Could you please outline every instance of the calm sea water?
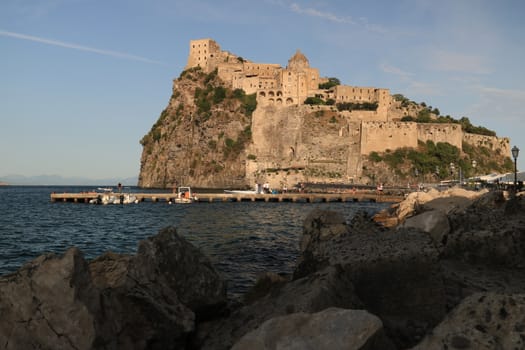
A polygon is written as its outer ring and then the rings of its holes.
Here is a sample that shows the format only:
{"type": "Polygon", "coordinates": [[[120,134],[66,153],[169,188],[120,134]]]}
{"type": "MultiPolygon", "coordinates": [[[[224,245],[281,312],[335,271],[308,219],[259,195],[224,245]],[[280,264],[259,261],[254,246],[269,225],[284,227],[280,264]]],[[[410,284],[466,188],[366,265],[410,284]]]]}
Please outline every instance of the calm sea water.
{"type": "MultiPolygon", "coordinates": [[[[172,225],[182,235],[205,253],[227,280],[230,294],[234,296],[246,291],[261,272],[289,273],[293,271],[298,254],[298,246],[304,219],[313,209],[324,209],[340,211],[349,221],[358,210],[374,213],[388,205],[376,203],[304,203],[236,202],[196,203],[188,205],[146,202],[128,205],[93,205],[81,203],[50,203],[50,192],[76,192],[93,190],[94,186],[0,186],[0,275],[16,271],[23,264],[46,252],[62,253],[71,246],[79,247],[87,259],[91,259],[107,251],[122,253],[135,253],[139,241],[155,234],[162,228],[172,225]]],[[[131,188],[132,193],[146,190],[131,188]]]]}

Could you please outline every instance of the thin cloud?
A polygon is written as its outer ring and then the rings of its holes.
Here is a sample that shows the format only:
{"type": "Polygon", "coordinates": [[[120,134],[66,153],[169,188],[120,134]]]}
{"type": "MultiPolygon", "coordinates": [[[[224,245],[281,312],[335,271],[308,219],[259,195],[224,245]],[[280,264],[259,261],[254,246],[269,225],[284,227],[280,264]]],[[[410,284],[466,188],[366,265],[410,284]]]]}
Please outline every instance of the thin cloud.
{"type": "Polygon", "coordinates": [[[449,52],[441,50],[435,50],[431,52],[429,61],[432,68],[440,71],[453,72],[460,72],[474,74],[487,74],[491,72],[485,65],[483,57],[479,56],[454,52],[449,52]]]}
{"type": "Polygon", "coordinates": [[[44,38],[18,33],[0,30],[0,36],[8,37],[25,40],[56,46],[77,50],[89,52],[112,57],[149,63],[153,64],[166,65],[165,63],[158,61],[139,56],[108,50],[104,50],[61,41],[44,38]]]}
{"type": "Polygon", "coordinates": [[[399,68],[388,64],[384,63],[380,65],[380,68],[383,72],[399,76],[399,77],[407,79],[408,78],[414,74],[407,72],[406,72],[399,68]]]}
{"type": "Polygon", "coordinates": [[[321,11],[314,8],[303,7],[296,3],[291,3],[289,6],[290,10],[295,13],[319,18],[325,20],[335,23],[342,24],[346,24],[362,26],[368,30],[373,32],[386,33],[385,29],[378,25],[373,24],[369,23],[367,19],[361,16],[358,21],[349,16],[339,16],[336,14],[329,12],[321,11]]]}
{"type": "Polygon", "coordinates": [[[341,17],[334,14],[328,12],[324,12],[311,8],[303,8],[295,2],[290,5],[290,9],[294,12],[300,14],[305,14],[310,16],[317,17],[333,22],[340,23],[357,24],[349,17],[341,17]]]}

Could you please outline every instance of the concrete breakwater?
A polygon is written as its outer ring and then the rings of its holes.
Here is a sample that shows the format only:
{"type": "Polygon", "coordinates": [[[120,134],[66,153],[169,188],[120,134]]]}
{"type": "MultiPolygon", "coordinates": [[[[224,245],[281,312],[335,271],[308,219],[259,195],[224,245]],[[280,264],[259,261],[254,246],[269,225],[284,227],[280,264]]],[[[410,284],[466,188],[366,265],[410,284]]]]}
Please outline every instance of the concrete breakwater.
{"type": "Polygon", "coordinates": [[[338,212],[315,210],[305,219],[300,246],[300,255],[292,275],[264,274],[242,300],[233,302],[226,297],[225,284],[207,258],[178,235],[174,228],[168,228],[141,242],[136,255],[106,254],[88,263],[77,249],[72,248],[62,256],[45,255],[24,266],[17,273],[0,277],[0,344],[8,344],[7,348],[118,349],[172,349],[177,348],[212,349],[265,349],[267,344],[337,349],[421,349],[442,348],[511,349],[524,347],[525,329],[525,205],[518,199],[506,200],[500,192],[488,192],[467,200],[459,195],[437,198],[415,205],[396,227],[390,228],[377,224],[364,213],[357,214],[348,224],[338,212]],[[429,219],[429,212],[444,220],[429,219]],[[422,215],[421,225],[415,225],[422,215]]]}

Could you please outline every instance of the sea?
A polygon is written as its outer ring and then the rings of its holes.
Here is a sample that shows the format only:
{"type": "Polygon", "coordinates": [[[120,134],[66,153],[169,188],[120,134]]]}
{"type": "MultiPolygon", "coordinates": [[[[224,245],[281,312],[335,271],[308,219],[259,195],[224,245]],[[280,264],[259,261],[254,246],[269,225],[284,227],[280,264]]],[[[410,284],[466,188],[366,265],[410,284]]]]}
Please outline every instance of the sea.
{"type": "MultiPolygon", "coordinates": [[[[154,202],[148,201],[125,205],[97,205],[82,203],[50,202],[50,193],[93,191],[98,186],[0,186],[0,275],[14,272],[24,264],[45,253],[63,254],[70,247],[79,247],[86,259],[92,259],[108,251],[125,254],[134,254],[140,240],[153,236],[161,229],[170,226],[175,227],[177,232],[207,255],[227,282],[229,297],[236,298],[248,290],[262,273],[269,272],[288,274],[293,272],[299,253],[299,244],[304,220],[310,212],[317,209],[339,211],[349,221],[359,210],[373,214],[390,205],[386,203],[358,202],[303,203],[283,202],[223,202],[180,204],[169,204],[164,201],[154,202]]],[[[147,190],[130,186],[125,192],[166,192],[162,190],[147,190]]]]}

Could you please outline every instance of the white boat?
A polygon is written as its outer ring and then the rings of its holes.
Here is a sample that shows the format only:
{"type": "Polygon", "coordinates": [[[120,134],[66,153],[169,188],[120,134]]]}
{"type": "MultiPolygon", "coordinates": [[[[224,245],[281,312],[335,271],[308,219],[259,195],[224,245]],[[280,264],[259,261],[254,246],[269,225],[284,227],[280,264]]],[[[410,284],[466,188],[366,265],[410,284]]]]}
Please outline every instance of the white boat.
{"type": "Polygon", "coordinates": [[[113,204],[130,204],[139,202],[135,195],[130,193],[122,194],[116,194],[113,193],[109,194],[102,194],[94,198],[89,201],[90,204],[100,204],[104,205],[113,204]]]}
{"type": "Polygon", "coordinates": [[[254,190],[224,190],[225,193],[230,194],[257,194],[260,193],[254,190]]]}
{"type": "Polygon", "coordinates": [[[113,191],[112,188],[106,187],[98,187],[97,190],[105,193],[111,193],[113,191]]]}
{"type": "Polygon", "coordinates": [[[190,187],[186,186],[182,186],[177,188],[177,195],[174,200],[175,203],[192,203],[198,200],[198,199],[192,191],[190,187]]]}
{"type": "Polygon", "coordinates": [[[264,193],[263,187],[259,184],[256,184],[254,190],[224,190],[225,193],[232,194],[260,194],[264,193]]]}

